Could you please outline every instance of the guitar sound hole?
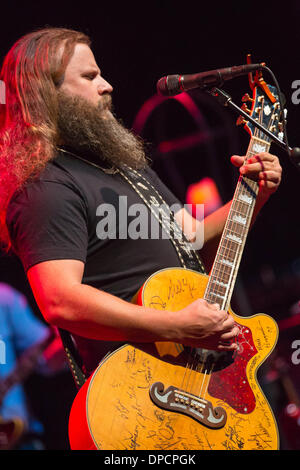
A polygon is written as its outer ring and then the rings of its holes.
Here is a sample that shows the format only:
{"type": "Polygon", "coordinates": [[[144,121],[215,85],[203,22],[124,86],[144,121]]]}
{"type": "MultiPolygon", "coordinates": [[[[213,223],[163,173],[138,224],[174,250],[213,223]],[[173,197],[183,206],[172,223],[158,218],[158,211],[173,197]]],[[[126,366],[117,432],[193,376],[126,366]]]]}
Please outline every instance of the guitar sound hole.
{"type": "Polygon", "coordinates": [[[196,348],[184,347],[187,365],[199,371],[206,371],[209,373],[213,371],[217,371],[222,370],[228,367],[233,364],[236,352],[232,351],[222,351],[222,352],[200,348],[196,348]]]}

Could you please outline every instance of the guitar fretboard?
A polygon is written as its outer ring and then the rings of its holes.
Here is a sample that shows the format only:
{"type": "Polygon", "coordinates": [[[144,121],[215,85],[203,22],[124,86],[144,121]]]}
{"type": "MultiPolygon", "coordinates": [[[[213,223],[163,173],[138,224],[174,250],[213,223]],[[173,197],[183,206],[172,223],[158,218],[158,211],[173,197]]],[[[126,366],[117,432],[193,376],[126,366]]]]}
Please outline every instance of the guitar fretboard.
{"type": "MultiPolygon", "coordinates": [[[[206,289],[204,298],[208,303],[218,303],[221,309],[228,310],[236,278],[246,240],[248,234],[259,188],[257,182],[247,177],[240,176],[222,235],[206,289]]],[[[260,152],[267,152],[270,147],[270,143],[256,137],[252,137],[250,141],[246,156],[246,160],[260,152]]]]}

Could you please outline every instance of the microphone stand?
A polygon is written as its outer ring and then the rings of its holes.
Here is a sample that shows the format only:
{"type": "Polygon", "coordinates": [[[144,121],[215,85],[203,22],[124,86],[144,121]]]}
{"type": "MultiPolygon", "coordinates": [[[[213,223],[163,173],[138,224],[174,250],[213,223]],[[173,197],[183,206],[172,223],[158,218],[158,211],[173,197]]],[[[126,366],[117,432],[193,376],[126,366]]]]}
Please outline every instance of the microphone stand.
{"type": "Polygon", "coordinates": [[[300,170],[300,149],[296,147],[292,149],[276,136],[254,119],[247,113],[239,107],[233,102],[231,97],[225,91],[215,87],[206,91],[211,95],[216,98],[219,103],[225,107],[229,107],[231,109],[236,113],[243,116],[246,120],[251,122],[254,126],[264,133],[275,143],[288,153],[288,155],[292,163],[300,170]]]}

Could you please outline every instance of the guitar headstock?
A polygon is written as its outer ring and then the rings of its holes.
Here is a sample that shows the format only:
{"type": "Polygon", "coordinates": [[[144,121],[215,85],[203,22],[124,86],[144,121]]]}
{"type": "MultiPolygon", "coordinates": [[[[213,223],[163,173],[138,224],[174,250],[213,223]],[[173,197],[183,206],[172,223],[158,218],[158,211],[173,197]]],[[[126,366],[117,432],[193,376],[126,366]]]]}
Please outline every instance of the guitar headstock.
{"type": "MultiPolygon", "coordinates": [[[[263,82],[262,84],[257,84],[253,86],[252,97],[247,93],[243,96],[241,109],[251,116],[256,121],[271,132],[281,140],[283,140],[283,125],[282,120],[287,118],[286,116],[282,116],[282,114],[276,88],[263,82]],[[249,106],[250,103],[251,109],[249,106]]],[[[266,141],[270,140],[268,136],[258,129],[251,122],[246,120],[243,116],[240,116],[237,121],[237,125],[243,125],[246,130],[252,137],[256,137],[266,141]]]]}

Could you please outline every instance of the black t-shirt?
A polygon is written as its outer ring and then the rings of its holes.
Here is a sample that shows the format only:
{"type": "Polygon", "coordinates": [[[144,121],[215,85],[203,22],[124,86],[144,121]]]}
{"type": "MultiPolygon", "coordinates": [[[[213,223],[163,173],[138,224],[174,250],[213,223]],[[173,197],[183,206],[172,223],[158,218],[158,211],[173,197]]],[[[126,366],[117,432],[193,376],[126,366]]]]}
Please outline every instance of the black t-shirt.
{"type": "MultiPolygon", "coordinates": [[[[136,192],[120,174],[108,174],[100,169],[69,154],[60,152],[54,160],[50,162],[37,180],[28,184],[22,191],[15,194],[10,202],[7,215],[7,224],[11,237],[14,250],[21,260],[26,272],[34,265],[45,261],[63,259],[74,259],[83,261],[85,265],[83,283],[87,284],[129,301],[149,276],[159,269],[180,265],[176,251],[171,241],[161,236],[158,240],[149,237],[153,216],[148,208],[148,232],[142,231],[137,222],[139,211],[134,215],[128,215],[128,208],[134,208],[134,204],[144,203],[136,192]],[[141,231],[143,237],[134,239],[128,233],[128,227],[133,223],[133,233],[137,234],[141,231]],[[108,220],[116,221],[116,232],[112,233],[108,220]]],[[[76,343],[89,373],[95,368],[103,355],[115,345],[75,336],[76,343]]],[[[169,206],[180,203],[149,167],[141,172],[159,192],[169,206]]]]}

